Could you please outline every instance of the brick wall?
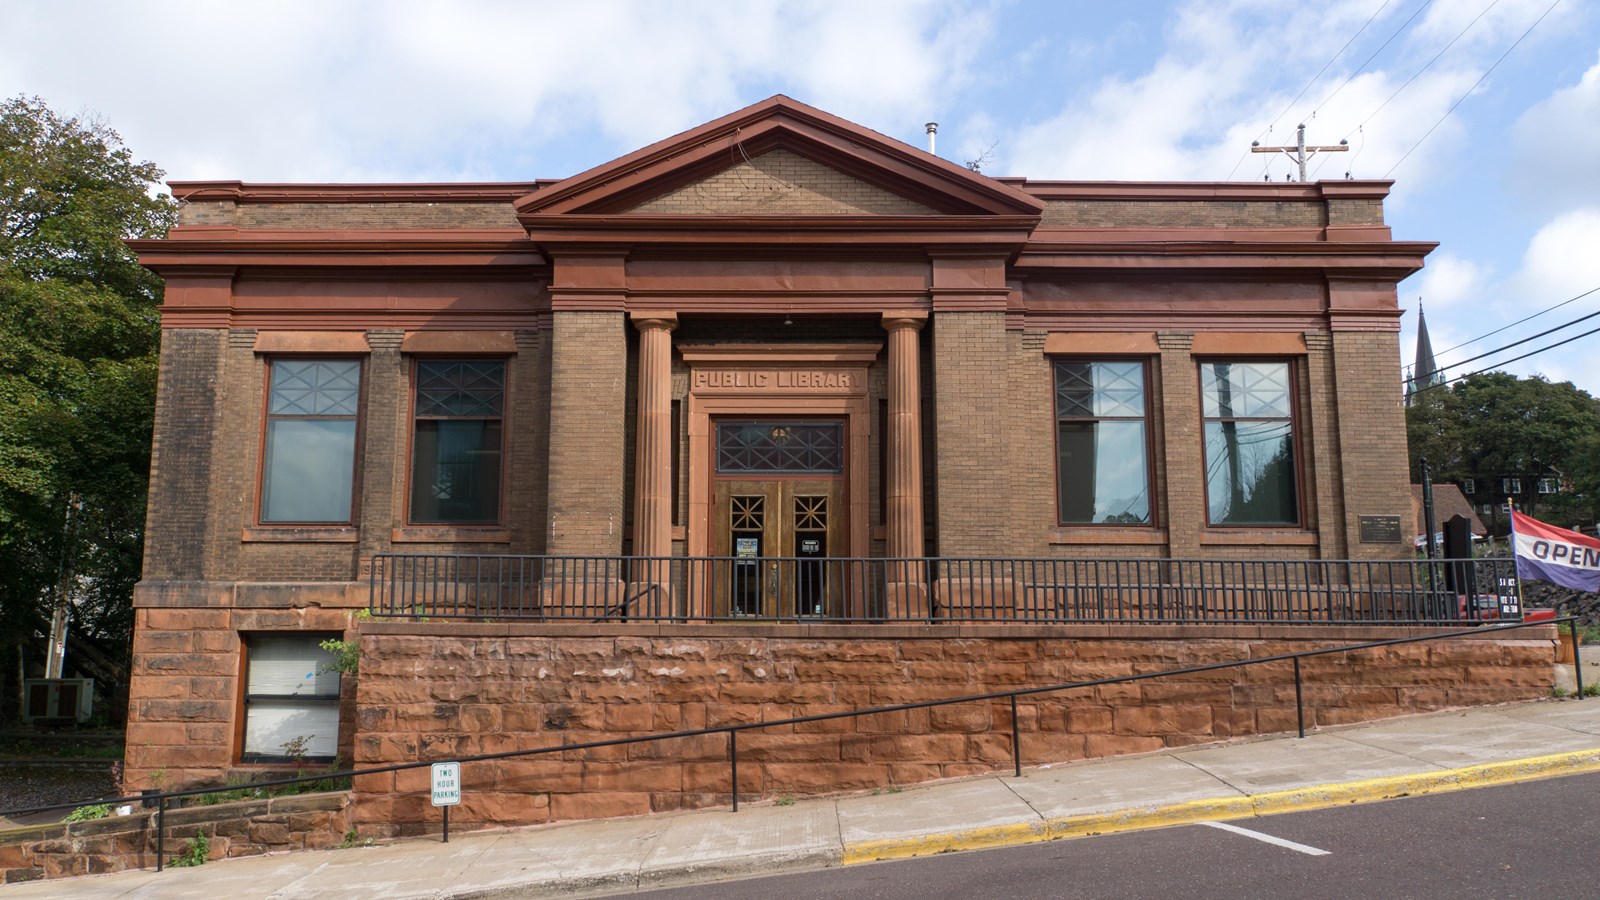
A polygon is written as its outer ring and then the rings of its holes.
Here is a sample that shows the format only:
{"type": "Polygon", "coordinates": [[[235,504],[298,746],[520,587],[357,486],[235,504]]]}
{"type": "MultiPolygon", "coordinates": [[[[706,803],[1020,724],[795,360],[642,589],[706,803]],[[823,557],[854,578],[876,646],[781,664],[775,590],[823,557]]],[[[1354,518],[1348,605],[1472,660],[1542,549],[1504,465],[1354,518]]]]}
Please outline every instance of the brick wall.
{"type": "MultiPolygon", "coordinates": [[[[1228,201],[1126,200],[1048,200],[1041,221],[1042,227],[1111,228],[1239,227],[1244,228],[1316,228],[1328,224],[1328,211],[1322,201],[1228,201]]],[[[1340,201],[1349,205],[1366,201],[1340,201]]]]}
{"type": "MultiPolygon", "coordinates": [[[[672,626],[476,626],[363,624],[356,761],[363,767],[768,720],[1142,672],[1398,636],[1407,631],[1377,628],[1101,627],[918,628],[825,626],[808,629],[672,626]]],[[[1010,703],[998,701],[773,728],[739,735],[740,795],[750,799],[880,788],[1004,769],[1011,762],[1010,703]]],[[[1294,729],[1296,718],[1291,669],[1286,663],[1023,698],[1017,704],[1022,758],[1028,765],[1130,753],[1294,729]]],[[[466,826],[527,824],[721,805],[731,800],[726,739],[717,735],[463,766],[464,801],[452,818],[466,826]]],[[[1326,726],[1452,707],[1542,697],[1552,684],[1553,630],[1520,637],[1399,646],[1303,660],[1307,725],[1326,726]]],[[[353,821],[368,829],[413,834],[433,818],[424,770],[359,777],[353,821]]]]}
{"type": "Polygon", "coordinates": [[[552,315],[549,447],[548,552],[566,555],[619,555],[624,537],[625,408],[628,347],[622,313],[560,311],[552,315]]]}
{"type": "MultiPolygon", "coordinates": [[[[206,834],[210,859],[234,858],[295,850],[339,847],[349,829],[350,796],[348,791],[239,802],[170,810],[165,815],[165,848],[168,860],[179,855],[198,832],[206,834]]],[[[114,872],[156,866],[157,836],[154,811],[141,810],[132,814],[76,823],[32,826],[0,832],[0,875],[6,883],[114,872]]]]}
{"type": "Polygon", "coordinates": [[[1403,529],[1410,520],[1410,478],[1402,392],[1397,376],[1399,362],[1398,335],[1393,332],[1336,332],[1331,336],[1340,449],[1338,461],[1342,474],[1345,538],[1351,558],[1410,558],[1415,554],[1409,541],[1402,544],[1361,544],[1359,536],[1359,515],[1401,515],[1403,529]]]}
{"type": "Polygon", "coordinates": [[[1014,525],[1006,499],[1010,491],[1008,474],[1002,465],[1011,422],[1005,417],[1008,376],[1004,366],[1007,342],[1003,312],[937,312],[932,318],[933,389],[938,393],[933,457],[924,468],[934,470],[937,481],[937,554],[948,556],[1015,556],[1007,535],[1014,525]]]}
{"type": "Polygon", "coordinates": [[[628,210],[640,214],[842,215],[859,214],[898,215],[927,215],[935,212],[928,207],[787,150],[778,149],[742,161],[704,179],[676,189],[628,210]]]}
{"type": "Polygon", "coordinates": [[[220,415],[218,390],[227,332],[219,330],[166,330],[162,331],[146,532],[143,577],[147,579],[203,578],[206,539],[214,513],[208,495],[212,476],[214,428],[220,415]]]}
{"type": "Polygon", "coordinates": [[[375,230],[386,229],[519,228],[514,207],[508,203],[484,202],[335,203],[237,203],[233,201],[191,201],[180,207],[180,225],[228,225],[251,229],[336,229],[375,230]]]}

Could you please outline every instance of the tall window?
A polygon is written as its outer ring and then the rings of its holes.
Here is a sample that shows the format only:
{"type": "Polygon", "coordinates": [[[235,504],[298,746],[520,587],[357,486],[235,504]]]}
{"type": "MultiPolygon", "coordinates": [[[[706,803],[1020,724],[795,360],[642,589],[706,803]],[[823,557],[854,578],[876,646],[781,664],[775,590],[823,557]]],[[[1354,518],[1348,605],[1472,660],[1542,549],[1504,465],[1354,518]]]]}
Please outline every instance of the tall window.
{"type": "Polygon", "coordinates": [[[412,449],[410,522],[426,524],[498,524],[500,512],[505,374],[505,362],[496,360],[452,361],[417,361],[415,371],[414,427],[412,449]]]}
{"type": "Polygon", "coordinates": [[[1297,476],[1293,431],[1292,368],[1288,362],[1204,362],[1200,367],[1204,425],[1206,480],[1210,524],[1217,525],[1259,525],[1298,523],[1297,476]]]}
{"type": "Polygon", "coordinates": [[[351,521],[357,424],[360,399],[361,362],[353,360],[278,360],[270,362],[268,405],[262,477],[260,520],[264,523],[312,524],[347,523],[351,521]]]}
{"type": "Polygon", "coordinates": [[[1057,431],[1058,520],[1068,524],[1150,524],[1146,419],[1145,365],[1137,361],[1084,361],[1060,360],[1054,364],[1057,431]]]}
{"type": "Polygon", "coordinates": [[[244,762],[276,761],[297,758],[331,761],[337,754],[339,715],[340,673],[333,667],[334,656],[320,647],[320,642],[338,635],[278,634],[244,636],[246,670],[244,740],[241,757],[244,762]]]}

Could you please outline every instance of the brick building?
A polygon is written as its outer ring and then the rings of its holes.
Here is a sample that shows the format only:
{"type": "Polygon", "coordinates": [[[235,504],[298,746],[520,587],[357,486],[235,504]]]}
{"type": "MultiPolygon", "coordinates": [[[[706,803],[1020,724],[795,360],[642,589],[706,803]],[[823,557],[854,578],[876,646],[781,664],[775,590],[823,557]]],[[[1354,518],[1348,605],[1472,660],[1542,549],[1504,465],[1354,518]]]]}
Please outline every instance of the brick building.
{"type": "MultiPolygon", "coordinates": [[[[383,703],[442,703],[441,695],[378,696],[396,673],[445,670],[375,664],[370,697],[314,666],[319,639],[353,635],[373,593],[373,563],[392,556],[724,559],[696,609],[725,637],[780,617],[938,619],[948,585],[891,577],[871,609],[836,585],[819,587],[795,560],[949,557],[1128,559],[1407,559],[1411,519],[1399,374],[1397,282],[1419,269],[1434,244],[1392,240],[1382,215],[1389,182],[1247,183],[1054,182],[984,176],[780,95],[567,179],[508,184],[266,184],[174,182],[181,223],[163,240],[134,242],[142,262],[167,280],[145,576],[139,587],[128,750],[134,784],[211,781],[230,768],[303,754],[371,762],[430,752],[419,725],[398,756],[361,736],[391,733],[383,703]],[[780,558],[793,578],[762,582],[760,567],[780,558]],[[1363,530],[1362,517],[1395,518],[1394,530],[1363,530]]],[[[547,589],[541,602],[603,624],[547,626],[545,635],[622,634],[633,575],[594,595],[547,589]]],[[[484,704],[479,731],[510,731],[515,693],[484,704]]],[[[392,626],[359,625],[367,654],[392,626]]],[[[674,714],[635,726],[690,724],[674,714]]]]}

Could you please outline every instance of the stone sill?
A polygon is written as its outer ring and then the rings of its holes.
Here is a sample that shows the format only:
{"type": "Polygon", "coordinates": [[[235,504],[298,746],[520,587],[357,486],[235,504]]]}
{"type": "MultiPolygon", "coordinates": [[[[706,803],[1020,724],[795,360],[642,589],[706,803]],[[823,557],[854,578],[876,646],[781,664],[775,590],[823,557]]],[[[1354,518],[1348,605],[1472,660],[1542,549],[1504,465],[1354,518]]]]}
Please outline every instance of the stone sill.
{"type": "Polygon", "coordinates": [[[1165,545],[1168,541],[1168,531],[1163,528],[1152,528],[1143,526],[1110,527],[1098,526],[1055,527],[1051,532],[1048,543],[1055,545],[1165,545]]]}
{"type": "Polygon", "coordinates": [[[242,531],[241,542],[322,543],[356,543],[359,537],[358,530],[351,526],[245,526],[242,531]]]}
{"type": "Polygon", "coordinates": [[[1304,531],[1271,531],[1252,529],[1243,529],[1236,531],[1209,530],[1201,532],[1199,541],[1202,546],[1315,546],[1319,541],[1316,533],[1304,531]]]}
{"type": "Polygon", "coordinates": [[[509,528],[494,526],[404,526],[391,529],[391,541],[395,543],[511,543],[511,533],[509,528]]]}

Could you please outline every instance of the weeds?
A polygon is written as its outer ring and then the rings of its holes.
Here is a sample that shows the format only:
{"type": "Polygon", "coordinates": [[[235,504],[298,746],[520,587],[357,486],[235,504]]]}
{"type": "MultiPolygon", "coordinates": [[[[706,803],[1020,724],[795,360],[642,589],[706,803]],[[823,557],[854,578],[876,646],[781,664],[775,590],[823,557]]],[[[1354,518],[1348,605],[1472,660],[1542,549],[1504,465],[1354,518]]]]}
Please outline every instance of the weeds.
{"type": "Polygon", "coordinates": [[[97,804],[78,807],[61,820],[64,823],[91,821],[110,816],[111,810],[109,804],[97,804]]]}
{"type": "Polygon", "coordinates": [[[796,800],[791,796],[784,796],[775,800],[775,805],[782,807],[793,806],[796,804],[796,800]]]}
{"type": "Polygon", "coordinates": [[[167,864],[172,867],[196,867],[207,863],[209,852],[209,843],[208,839],[203,831],[197,831],[194,837],[185,844],[178,856],[175,857],[167,864]]]}

